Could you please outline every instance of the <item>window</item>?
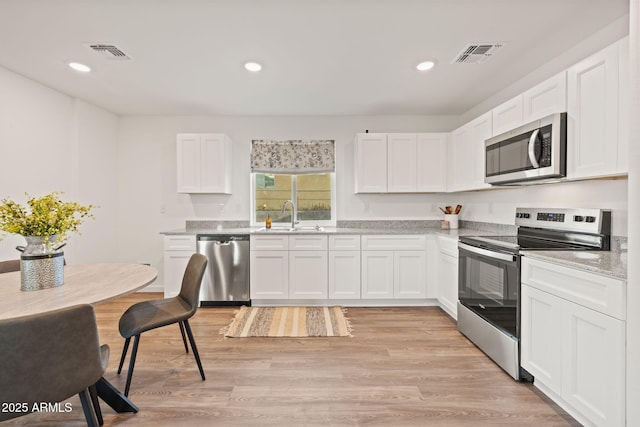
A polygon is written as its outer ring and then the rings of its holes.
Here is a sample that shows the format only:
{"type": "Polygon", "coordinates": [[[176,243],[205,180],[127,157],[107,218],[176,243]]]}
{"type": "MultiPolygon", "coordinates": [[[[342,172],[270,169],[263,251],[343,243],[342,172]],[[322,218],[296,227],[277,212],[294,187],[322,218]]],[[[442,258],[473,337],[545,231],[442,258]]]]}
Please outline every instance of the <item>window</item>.
{"type": "Polygon", "coordinates": [[[306,174],[302,175],[255,173],[252,176],[253,190],[253,210],[252,221],[254,225],[263,225],[268,213],[274,225],[285,225],[291,223],[291,210],[288,206],[284,213],[280,213],[284,202],[292,199],[296,205],[297,219],[300,225],[335,225],[335,186],[334,173],[306,174]]]}

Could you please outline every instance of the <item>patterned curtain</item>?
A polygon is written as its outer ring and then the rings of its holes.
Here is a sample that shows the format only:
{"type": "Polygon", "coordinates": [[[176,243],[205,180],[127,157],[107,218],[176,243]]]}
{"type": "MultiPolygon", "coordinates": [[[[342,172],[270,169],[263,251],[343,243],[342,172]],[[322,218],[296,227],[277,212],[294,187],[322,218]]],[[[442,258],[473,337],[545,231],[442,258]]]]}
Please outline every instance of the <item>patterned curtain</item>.
{"type": "Polygon", "coordinates": [[[296,140],[277,141],[273,140],[253,140],[251,154],[251,172],[270,173],[302,174],[335,172],[335,157],[334,140],[312,140],[308,141],[296,140]]]}

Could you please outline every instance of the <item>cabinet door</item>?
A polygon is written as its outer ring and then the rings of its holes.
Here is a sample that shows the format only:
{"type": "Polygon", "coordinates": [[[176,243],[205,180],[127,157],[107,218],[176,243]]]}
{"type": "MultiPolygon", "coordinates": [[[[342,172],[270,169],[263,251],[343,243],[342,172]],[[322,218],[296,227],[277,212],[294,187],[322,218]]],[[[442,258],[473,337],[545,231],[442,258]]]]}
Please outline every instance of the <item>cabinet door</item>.
{"type": "Polygon", "coordinates": [[[379,133],[375,134],[364,133],[356,135],[356,154],[355,158],[356,166],[356,193],[365,193],[369,192],[376,193],[387,192],[387,135],[379,133]]]}
{"type": "Polygon", "coordinates": [[[289,295],[289,251],[252,251],[250,257],[251,261],[250,268],[250,277],[251,299],[287,299],[289,295]]]}
{"type": "Polygon", "coordinates": [[[568,72],[568,140],[567,144],[568,156],[568,178],[586,177],[592,177],[615,174],[617,170],[618,148],[618,81],[619,77],[618,56],[618,46],[614,44],[570,68],[568,72]]]}
{"type": "Polygon", "coordinates": [[[191,256],[196,251],[164,251],[164,298],[171,298],[178,295],[181,289],[182,280],[189,260],[191,256]]]}
{"type": "Polygon", "coordinates": [[[227,141],[227,137],[222,134],[202,134],[200,137],[200,167],[201,175],[199,192],[206,193],[230,193],[230,184],[229,169],[226,160],[230,155],[230,145],[227,141]]]}
{"type": "Polygon", "coordinates": [[[394,288],[393,284],[394,278],[393,268],[394,264],[394,258],[393,251],[362,251],[362,298],[381,299],[392,299],[394,295],[394,288]]]}
{"type": "Polygon", "coordinates": [[[498,135],[511,130],[523,124],[523,99],[522,95],[520,95],[500,105],[492,110],[492,128],[493,130],[492,135],[498,135]]]}
{"type": "Polygon", "coordinates": [[[289,251],[289,298],[296,299],[327,299],[328,291],[327,251],[289,251]]]}
{"type": "Polygon", "coordinates": [[[387,135],[387,167],[388,175],[387,192],[416,192],[417,183],[416,134],[410,133],[393,133],[387,135]]]}
{"type": "Polygon", "coordinates": [[[564,308],[566,319],[562,324],[562,340],[564,344],[563,361],[563,385],[562,396],[566,401],[589,419],[594,425],[605,426],[624,426],[625,419],[625,324],[621,321],[573,303],[566,301],[564,308]]]}
{"type": "Polygon", "coordinates": [[[562,299],[527,285],[523,284],[521,288],[521,365],[535,377],[536,383],[541,384],[560,396],[561,391],[562,371],[562,338],[560,330],[563,314],[562,299]]]}
{"type": "Polygon", "coordinates": [[[554,113],[565,112],[567,108],[566,70],[547,80],[524,92],[523,97],[523,122],[526,123],[539,119],[554,113]]]}
{"type": "Polygon", "coordinates": [[[416,141],[417,151],[416,155],[417,159],[417,186],[416,191],[421,192],[442,192],[446,191],[446,175],[447,153],[446,149],[447,139],[447,134],[443,133],[421,133],[416,135],[416,141]]]}
{"type": "Polygon", "coordinates": [[[490,137],[492,132],[492,113],[488,112],[453,132],[450,143],[451,147],[449,173],[448,179],[450,184],[449,191],[462,191],[482,189],[490,187],[490,185],[484,183],[485,167],[485,150],[484,141],[490,137]]]}
{"type": "Polygon", "coordinates": [[[424,251],[396,251],[394,254],[394,298],[425,298],[426,294],[426,256],[424,251]]]}
{"type": "Polygon", "coordinates": [[[618,149],[617,172],[623,174],[628,173],[629,146],[630,116],[629,118],[630,108],[630,84],[629,73],[630,69],[629,58],[629,37],[626,37],[618,43],[619,65],[619,82],[618,91],[619,95],[618,124],[618,149]]]}
{"type": "Polygon", "coordinates": [[[179,134],[177,137],[177,191],[180,193],[188,193],[199,192],[201,183],[200,166],[200,138],[198,134],[179,134]]]}
{"type": "Polygon", "coordinates": [[[458,259],[455,257],[441,253],[440,256],[440,294],[438,299],[441,306],[445,311],[455,319],[457,319],[458,282],[458,259]]]}
{"type": "Polygon", "coordinates": [[[359,250],[347,250],[343,251],[329,251],[329,299],[360,299],[361,293],[361,259],[359,250]]]}

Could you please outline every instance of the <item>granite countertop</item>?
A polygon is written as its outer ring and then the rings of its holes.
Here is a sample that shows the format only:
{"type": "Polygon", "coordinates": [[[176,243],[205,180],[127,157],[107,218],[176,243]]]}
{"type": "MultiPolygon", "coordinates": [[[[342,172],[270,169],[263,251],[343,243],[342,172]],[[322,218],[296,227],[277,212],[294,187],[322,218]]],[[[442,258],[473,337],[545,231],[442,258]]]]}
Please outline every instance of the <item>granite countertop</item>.
{"type": "Polygon", "coordinates": [[[298,231],[288,231],[277,228],[268,231],[261,227],[239,227],[237,228],[197,228],[179,229],[161,232],[164,235],[218,235],[241,234],[268,235],[273,234],[284,235],[307,234],[357,234],[361,235],[372,234],[384,235],[417,234],[436,234],[456,238],[460,236],[494,235],[497,233],[484,230],[466,228],[454,229],[443,229],[434,227],[418,228],[355,228],[323,227],[321,231],[316,231],[312,229],[307,230],[303,229],[298,231]]]}
{"type": "Polygon", "coordinates": [[[627,280],[627,252],[611,251],[522,251],[521,253],[526,257],[582,270],[618,279],[627,280]]]}
{"type": "MultiPolygon", "coordinates": [[[[362,221],[353,222],[344,222],[338,227],[323,227],[322,231],[309,230],[291,231],[283,230],[280,226],[268,231],[261,227],[250,227],[240,223],[234,223],[233,226],[218,228],[210,223],[197,223],[197,226],[189,226],[185,228],[162,232],[163,235],[197,235],[201,234],[214,235],[246,234],[259,235],[266,235],[327,234],[334,235],[341,234],[364,235],[396,235],[417,234],[443,236],[457,239],[462,236],[514,235],[516,229],[499,225],[495,227],[491,224],[468,222],[458,229],[443,229],[439,227],[439,221],[394,221],[394,226],[385,226],[390,222],[362,221]]],[[[613,250],[611,251],[522,251],[523,255],[532,258],[623,280],[627,280],[627,253],[613,250]]]]}

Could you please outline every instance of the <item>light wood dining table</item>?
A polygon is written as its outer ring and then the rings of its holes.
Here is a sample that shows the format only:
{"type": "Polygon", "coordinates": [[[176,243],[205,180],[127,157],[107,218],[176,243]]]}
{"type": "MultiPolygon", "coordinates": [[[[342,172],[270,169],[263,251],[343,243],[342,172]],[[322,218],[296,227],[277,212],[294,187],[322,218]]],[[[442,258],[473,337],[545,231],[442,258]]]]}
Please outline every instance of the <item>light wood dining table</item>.
{"type": "MultiPolygon", "coordinates": [[[[21,275],[20,271],[0,274],[0,320],[36,314],[80,304],[97,304],[140,290],[154,281],[157,276],[157,270],[149,266],[137,264],[115,263],[100,263],[102,264],[68,265],[64,267],[64,284],[57,287],[31,291],[20,291],[21,275]]],[[[138,412],[138,407],[105,379],[101,378],[96,385],[98,396],[117,412],[138,412]]]]}

